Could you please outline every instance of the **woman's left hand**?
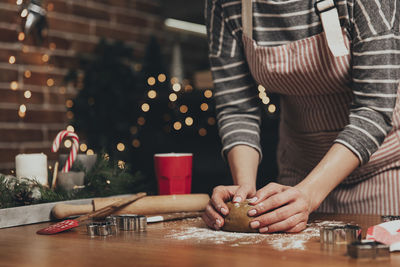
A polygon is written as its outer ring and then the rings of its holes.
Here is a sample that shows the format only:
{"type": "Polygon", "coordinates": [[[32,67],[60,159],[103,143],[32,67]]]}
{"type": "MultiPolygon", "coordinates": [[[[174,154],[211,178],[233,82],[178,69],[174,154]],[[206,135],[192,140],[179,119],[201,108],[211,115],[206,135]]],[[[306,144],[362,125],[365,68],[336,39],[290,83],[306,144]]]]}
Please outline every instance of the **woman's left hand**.
{"type": "Polygon", "coordinates": [[[306,228],[309,215],[313,210],[311,196],[308,196],[298,188],[294,187],[286,186],[275,183],[270,183],[256,192],[256,198],[251,199],[255,209],[250,209],[248,213],[249,216],[255,217],[250,226],[255,229],[259,229],[260,233],[283,232],[299,232],[306,228]]]}

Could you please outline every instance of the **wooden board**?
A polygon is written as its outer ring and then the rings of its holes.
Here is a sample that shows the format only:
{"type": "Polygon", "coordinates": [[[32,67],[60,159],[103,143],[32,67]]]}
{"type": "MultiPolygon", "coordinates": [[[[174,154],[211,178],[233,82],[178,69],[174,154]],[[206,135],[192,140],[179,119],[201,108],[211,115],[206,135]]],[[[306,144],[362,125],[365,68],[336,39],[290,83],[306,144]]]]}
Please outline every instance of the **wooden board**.
{"type": "MultiPolygon", "coordinates": [[[[61,203],[64,204],[78,205],[89,204],[93,202],[93,198],[89,199],[85,199],[65,201],[48,203],[17,207],[12,208],[0,209],[0,229],[3,228],[11,227],[30,224],[41,222],[45,222],[50,221],[54,219],[51,215],[51,211],[54,206],[61,203]]],[[[121,195],[119,196],[112,196],[115,197],[124,197],[130,195],[121,195]]]]}
{"type": "MultiPolygon", "coordinates": [[[[173,238],[181,233],[193,229],[200,231],[208,231],[201,219],[189,219],[174,222],[156,223],[148,225],[148,232],[142,233],[120,232],[117,236],[92,238],[86,235],[85,228],[81,227],[68,232],[52,236],[41,236],[35,234],[36,230],[50,224],[45,223],[5,229],[0,229],[0,266],[176,266],[224,266],[228,267],[239,266],[277,266],[282,267],[291,266],[341,266],[400,266],[400,253],[392,253],[389,260],[356,260],[346,256],[345,249],[341,248],[329,251],[321,249],[318,238],[314,238],[305,243],[304,249],[278,250],[268,242],[254,243],[248,243],[216,242],[212,239],[200,238],[194,235],[187,239],[173,238]]],[[[328,215],[313,216],[313,220],[331,220],[360,223],[365,233],[366,227],[380,222],[380,216],[356,215],[352,216],[328,215]]]]}

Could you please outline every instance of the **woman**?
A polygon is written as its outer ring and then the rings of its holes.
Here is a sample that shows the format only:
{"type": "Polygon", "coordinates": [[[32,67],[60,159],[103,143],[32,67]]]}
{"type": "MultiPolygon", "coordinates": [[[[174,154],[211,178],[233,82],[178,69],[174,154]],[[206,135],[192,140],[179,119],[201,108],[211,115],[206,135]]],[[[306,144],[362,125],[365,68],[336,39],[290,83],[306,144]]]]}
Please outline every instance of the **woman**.
{"type": "Polygon", "coordinates": [[[206,5],[206,20],[208,28],[210,60],[214,79],[217,116],[224,155],[228,160],[235,185],[216,187],[203,218],[207,225],[218,230],[224,225],[224,216],[229,213],[225,202],[229,200],[240,202],[249,198],[254,207],[248,214],[254,217],[250,226],[262,233],[281,231],[294,232],[304,230],[310,212],[359,213],[400,215],[400,104],[396,102],[399,84],[400,49],[399,18],[400,0],[325,0],[317,2],[313,0],[208,0],[206,5]],[[262,156],[259,141],[260,106],[257,85],[265,87],[267,92],[280,93],[281,103],[280,139],[278,147],[278,170],[277,183],[271,183],[256,191],[255,183],[258,164],[262,156]]]}

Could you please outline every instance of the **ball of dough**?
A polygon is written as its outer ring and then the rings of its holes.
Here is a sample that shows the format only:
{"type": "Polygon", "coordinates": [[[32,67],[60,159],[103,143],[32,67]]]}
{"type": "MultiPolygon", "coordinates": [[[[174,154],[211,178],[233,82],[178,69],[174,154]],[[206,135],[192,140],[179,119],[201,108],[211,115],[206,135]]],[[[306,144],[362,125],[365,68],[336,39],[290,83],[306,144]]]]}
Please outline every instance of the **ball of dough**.
{"type": "Polygon", "coordinates": [[[250,228],[250,223],[253,218],[247,215],[248,211],[254,207],[246,201],[244,202],[236,203],[230,202],[226,203],[229,209],[229,214],[225,218],[225,222],[222,230],[226,231],[237,232],[249,232],[247,233],[255,232],[259,230],[250,228]]]}

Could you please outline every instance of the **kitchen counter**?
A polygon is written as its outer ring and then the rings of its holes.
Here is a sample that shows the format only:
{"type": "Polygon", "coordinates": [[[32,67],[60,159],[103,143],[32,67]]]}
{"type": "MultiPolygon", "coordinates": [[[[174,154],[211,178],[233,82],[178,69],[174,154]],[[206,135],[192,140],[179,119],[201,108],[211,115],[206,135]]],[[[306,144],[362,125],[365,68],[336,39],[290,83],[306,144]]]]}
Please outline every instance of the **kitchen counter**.
{"type": "MultiPolygon", "coordinates": [[[[297,234],[271,234],[267,235],[230,233],[207,229],[200,218],[149,224],[146,232],[141,233],[120,231],[117,235],[105,237],[88,237],[85,226],[78,227],[70,231],[50,236],[37,235],[36,230],[46,227],[49,223],[36,224],[4,229],[0,229],[0,266],[174,266],[281,266],[389,266],[400,266],[400,253],[392,253],[389,260],[356,260],[347,256],[345,246],[335,248],[330,250],[322,249],[319,241],[317,224],[313,224],[304,232],[297,234]]],[[[333,221],[351,222],[359,224],[362,228],[364,236],[368,226],[380,223],[380,216],[364,215],[330,215],[318,214],[311,217],[310,222],[333,221]]]]}

